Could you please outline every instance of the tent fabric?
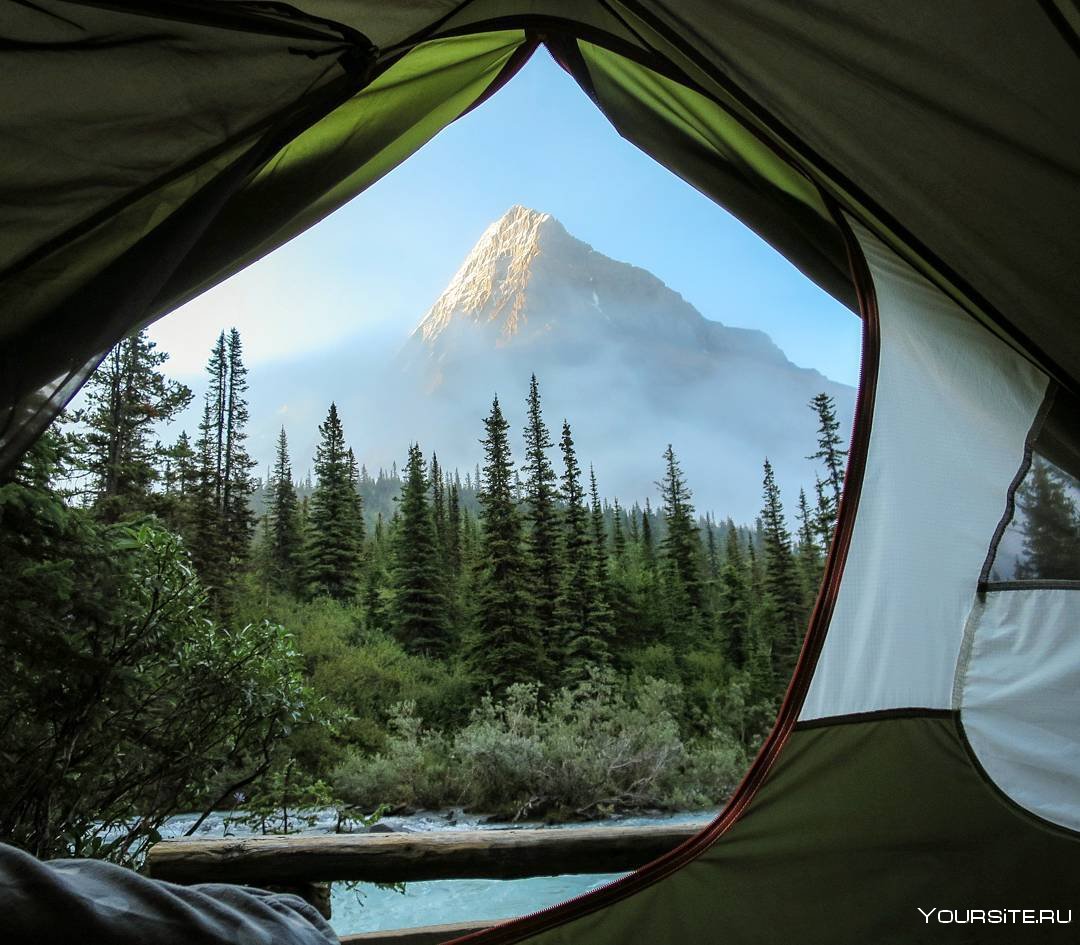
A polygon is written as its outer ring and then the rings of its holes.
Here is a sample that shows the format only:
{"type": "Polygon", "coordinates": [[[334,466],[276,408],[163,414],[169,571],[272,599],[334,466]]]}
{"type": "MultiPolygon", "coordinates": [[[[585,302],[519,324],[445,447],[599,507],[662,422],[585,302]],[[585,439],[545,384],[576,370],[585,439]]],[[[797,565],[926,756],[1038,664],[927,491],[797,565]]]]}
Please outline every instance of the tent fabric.
{"type": "Polygon", "coordinates": [[[854,227],[874,280],[880,329],[877,399],[861,502],[841,589],[800,720],[905,707],[950,708],[957,654],[987,552],[1007,503],[1009,488],[1024,458],[1026,438],[1042,402],[1048,381],[1045,375],[980,325],[861,227],[854,227]]]}
{"type": "MultiPolygon", "coordinates": [[[[1046,394],[1056,400],[1043,428],[1056,456],[1080,456],[1074,405],[1080,385],[1080,286],[1074,261],[1080,233],[1080,71],[1070,4],[916,0],[900,5],[837,0],[443,0],[391,5],[373,0],[294,0],[293,4],[226,0],[7,0],[0,27],[0,445],[0,472],[42,430],[114,342],[258,258],[353,197],[504,83],[543,42],[622,134],[745,221],[812,279],[863,314],[869,350],[840,522],[808,638],[775,728],[727,810],[687,846],[592,896],[475,936],[475,942],[582,942],[789,941],[843,943],[972,940],[966,925],[926,930],[919,906],[1071,907],[1080,852],[1075,779],[1077,589],[986,592],[978,583],[1046,394]]],[[[980,928],[979,941],[1017,941],[1015,928],[980,928]]],[[[1069,940],[1070,928],[1040,927],[1040,941],[1069,940]]]]}
{"type": "Polygon", "coordinates": [[[1080,591],[1044,588],[1017,589],[982,594],[969,621],[953,699],[972,751],[989,778],[1016,804],[1052,822],[1080,832],[1080,745],[1075,734],[1080,713],[1080,591]]]}
{"type": "MultiPolygon", "coordinates": [[[[715,99],[742,128],[757,134],[961,305],[986,321],[1071,390],[1080,378],[1080,342],[1059,313],[1076,310],[1080,295],[1070,256],[1080,222],[1080,152],[1074,88],[1080,87],[1080,61],[1047,13],[1004,2],[941,6],[926,0],[899,9],[830,0],[792,6],[779,0],[659,3],[496,0],[409,4],[307,0],[291,5],[246,2],[48,0],[22,5],[8,0],[0,37],[5,74],[18,77],[0,91],[6,146],[0,157],[0,294],[4,417],[0,419],[0,468],[10,468],[18,452],[74,392],[89,368],[124,331],[164,314],[170,303],[201,289],[211,272],[229,273],[260,251],[269,232],[290,228],[272,204],[241,220],[213,259],[174,278],[164,298],[159,291],[198,240],[159,239],[152,257],[171,259],[171,269],[146,282],[147,253],[129,252],[155,235],[190,195],[217,179],[221,214],[242,184],[220,179],[247,154],[249,180],[279,151],[262,131],[289,125],[300,135],[340,95],[339,105],[420,43],[440,36],[522,29],[538,37],[562,35],[625,50],[715,99]],[[142,290],[130,314],[94,310],[93,299],[138,277],[142,290]]],[[[786,235],[759,212],[768,200],[748,202],[729,184],[729,204],[809,274],[821,267],[796,249],[807,233],[795,214],[786,235]]],[[[612,118],[626,137],[657,145],[645,119],[628,123],[610,90],[612,118]]],[[[694,154],[663,156],[690,180],[696,177],[694,154]]],[[[605,74],[625,89],[630,70],[605,74]]],[[[371,182],[360,174],[343,200],[371,182]]]]}
{"type": "Polygon", "coordinates": [[[526,940],[532,945],[682,945],[700,943],[840,945],[910,945],[914,943],[1074,943],[1075,925],[1038,925],[1036,938],[1014,924],[928,925],[918,909],[957,909],[963,920],[966,909],[1016,908],[1072,909],[1075,921],[1078,841],[1063,831],[1047,828],[1015,813],[972,766],[951,711],[797,727],[764,786],[724,838],[683,868],[598,912],[579,911],[561,925],[529,934],[529,920],[470,937],[470,945],[503,945],[526,940]]]}

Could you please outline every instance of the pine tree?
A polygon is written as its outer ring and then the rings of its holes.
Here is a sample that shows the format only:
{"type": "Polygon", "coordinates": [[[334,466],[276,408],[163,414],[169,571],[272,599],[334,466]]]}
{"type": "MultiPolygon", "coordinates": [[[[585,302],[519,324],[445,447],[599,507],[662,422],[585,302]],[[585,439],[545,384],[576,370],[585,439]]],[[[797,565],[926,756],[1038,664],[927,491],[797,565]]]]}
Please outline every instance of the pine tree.
{"type": "Polygon", "coordinates": [[[393,590],[393,621],[397,638],[409,652],[431,656],[444,656],[447,650],[447,603],[445,591],[445,577],[442,569],[433,513],[428,497],[429,486],[423,457],[418,444],[413,444],[409,450],[404,483],[399,504],[400,522],[394,545],[393,590]]]}
{"type": "Polygon", "coordinates": [[[770,462],[766,459],[764,465],[763,491],[764,504],[761,516],[764,545],[764,588],[775,608],[775,624],[772,629],[772,648],[774,667],[779,678],[788,678],[793,668],[804,630],[804,610],[799,577],[791,546],[791,539],[786,524],[780,494],[770,462]]]}
{"type": "Polygon", "coordinates": [[[604,597],[607,596],[608,562],[607,535],[604,512],[599,495],[598,486],[594,468],[590,463],[589,474],[590,487],[589,494],[589,508],[590,528],[593,545],[593,550],[598,584],[604,597]]]}
{"type": "Polygon", "coordinates": [[[825,480],[819,480],[817,492],[818,506],[818,532],[822,540],[822,548],[827,550],[835,526],[844,483],[845,465],[847,450],[841,448],[842,440],[839,434],[839,422],[836,416],[835,403],[832,397],[823,392],[816,395],[808,404],[818,417],[818,450],[807,458],[821,460],[825,468],[825,480]]]}
{"type": "Polygon", "coordinates": [[[275,462],[268,484],[269,498],[266,527],[263,538],[263,558],[267,582],[277,590],[295,594],[300,590],[303,543],[298,499],[292,476],[286,433],[282,427],[278,438],[275,462]]]}
{"type": "Polygon", "coordinates": [[[725,558],[719,575],[721,617],[725,631],[726,649],[729,661],[737,668],[745,666],[750,658],[752,646],[751,633],[751,621],[750,568],[740,548],[738,532],[733,522],[729,521],[726,539],[725,558]]]}
{"type": "Polygon", "coordinates": [[[524,485],[526,511],[529,582],[533,599],[532,614],[539,634],[550,652],[558,651],[556,607],[561,581],[559,527],[556,505],[556,476],[547,452],[553,445],[549,431],[543,419],[537,380],[534,373],[531,378],[527,404],[527,420],[525,430],[525,462],[522,468],[526,475],[524,485]]]}
{"type": "Polygon", "coordinates": [[[316,451],[315,464],[316,484],[310,501],[307,558],[307,584],[312,595],[324,595],[341,600],[351,599],[356,594],[361,538],[357,533],[357,512],[360,500],[353,481],[353,473],[336,404],[332,403],[327,418],[319,427],[321,439],[316,451]]]}
{"type": "Polygon", "coordinates": [[[1017,564],[1017,577],[1022,579],[1067,580],[1080,579],[1080,512],[1067,487],[1065,476],[1039,456],[1035,456],[1029,472],[1017,494],[1017,505],[1021,515],[1019,521],[1023,536],[1023,553],[1017,564]]]}
{"type": "Polygon", "coordinates": [[[151,489],[159,477],[159,466],[165,461],[167,450],[153,435],[155,425],[169,421],[191,401],[192,393],[185,385],[167,379],[159,368],[169,359],[167,353],[159,351],[143,330],[118,343],[109,353],[87,383],[87,406],[72,417],[86,427],[86,433],[78,438],[79,465],[88,474],[96,512],[108,520],[151,509],[151,489]]]}
{"type": "Polygon", "coordinates": [[[706,514],[706,559],[710,581],[714,581],[719,577],[720,569],[720,562],[718,546],[715,531],[715,524],[710,514],[706,514]]]}
{"type": "Polygon", "coordinates": [[[666,592],[671,616],[671,628],[675,633],[677,645],[684,646],[687,642],[687,632],[700,628],[703,603],[703,586],[699,564],[699,536],[693,513],[692,497],[670,443],[664,453],[665,467],[664,478],[657,484],[661,491],[666,532],[660,548],[666,592]]]}
{"type": "Polygon", "coordinates": [[[429,467],[428,477],[430,485],[432,513],[436,539],[436,545],[439,550],[440,558],[445,561],[447,546],[447,509],[446,486],[443,476],[443,472],[438,461],[437,456],[433,451],[429,467]]]}
{"type": "Polygon", "coordinates": [[[649,500],[647,497],[641,519],[641,553],[643,565],[646,571],[653,572],[656,568],[656,553],[651,520],[653,515],[649,500]]]}
{"type": "Polygon", "coordinates": [[[624,513],[616,497],[613,501],[612,532],[612,546],[616,565],[624,568],[626,561],[627,543],[624,525],[624,513]]]}
{"type": "Polygon", "coordinates": [[[251,508],[250,499],[255,487],[250,472],[256,465],[247,452],[244,444],[247,438],[246,425],[250,417],[245,396],[247,389],[247,371],[242,362],[242,345],[239,333],[234,327],[229,333],[226,348],[227,372],[222,481],[221,486],[221,506],[224,546],[232,575],[245,565],[249,557],[254,525],[254,514],[251,508]]]}
{"type": "Polygon", "coordinates": [[[809,506],[804,489],[800,489],[797,518],[799,523],[797,561],[802,587],[804,602],[810,603],[815,599],[823,574],[823,557],[817,541],[816,518],[809,506]]]}
{"type": "Polygon", "coordinates": [[[556,609],[568,675],[575,679],[585,678],[591,665],[605,665],[609,660],[608,638],[610,631],[610,616],[599,582],[595,556],[595,536],[590,533],[590,516],[586,509],[580,469],[569,424],[564,419],[560,444],[564,465],[560,498],[563,504],[563,580],[556,609]]]}
{"type": "Polygon", "coordinates": [[[447,518],[447,559],[449,572],[452,580],[456,581],[462,576],[462,514],[460,498],[460,486],[455,482],[450,484],[449,491],[447,518]]]}
{"type": "Polygon", "coordinates": [[[482,530],[477,564],[474,623],[468,649],[473,663],[484,682],[497,692],[512,684],[546,677],[545,654],[528,614],[530,599],[527,587],[528,571],[523,548],[522,523],[514,498],[514,469],[507,435],[509,428],[496,397],[484,422],[486,437],[481,441],[484,448],[485,464],[479,496],[482,530]]]}

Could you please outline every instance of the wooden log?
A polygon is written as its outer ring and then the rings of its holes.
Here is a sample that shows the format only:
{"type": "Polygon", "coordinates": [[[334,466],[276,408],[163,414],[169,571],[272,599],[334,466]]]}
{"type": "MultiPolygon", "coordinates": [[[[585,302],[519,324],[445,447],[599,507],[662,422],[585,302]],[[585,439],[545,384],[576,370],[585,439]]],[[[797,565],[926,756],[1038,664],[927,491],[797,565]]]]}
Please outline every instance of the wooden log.
{"type": "Polygon", "coordinates": [[[458,937],[488,928],[498,923],[491,921],[472,921],[442,925],[380,931],[340,936],[341,945],[436,945],[458,937]]]}
{"type": "Polygon", "coordinates": [[[150,849],[147,864],[150,876],[179,883],[226,882],[256,885],[288,885],[333,880],[388,882],[473,878],[507,879],[549,875],[621,872],[632,870],[665,853],[697,833],[705,824],[687,824],[635,827],[577,827],[554,829],[515,829],[394,834],[301,835],[214,839],[180,839],[160,841],[150,849]]]}

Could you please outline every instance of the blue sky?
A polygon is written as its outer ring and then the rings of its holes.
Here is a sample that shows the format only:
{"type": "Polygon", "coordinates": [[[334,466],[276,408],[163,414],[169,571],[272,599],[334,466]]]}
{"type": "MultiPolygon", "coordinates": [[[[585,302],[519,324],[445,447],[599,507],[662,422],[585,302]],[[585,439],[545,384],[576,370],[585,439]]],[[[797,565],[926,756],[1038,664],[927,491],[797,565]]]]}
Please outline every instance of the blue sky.
{"type": "Polygon", "coordinates": [[[320,224],[151,328],[152,337],[172,356],[169,372],[193,380],[201,371],[213,340],[222,328],[237,326],[244,339],[248,366],[311,357],[361,335],[372,348],[394,352],[437,297],[486,226],[516,202],[552,214],[573,234],[604,254],[649,269],[714,321],[766,330],[792,360],[853,386],[858,378],[860,320],[821,291],[743,225],[620,137],[570,78],[541,50],[508,86],[481,107],[449,127],[395,171],[320,224]]]}

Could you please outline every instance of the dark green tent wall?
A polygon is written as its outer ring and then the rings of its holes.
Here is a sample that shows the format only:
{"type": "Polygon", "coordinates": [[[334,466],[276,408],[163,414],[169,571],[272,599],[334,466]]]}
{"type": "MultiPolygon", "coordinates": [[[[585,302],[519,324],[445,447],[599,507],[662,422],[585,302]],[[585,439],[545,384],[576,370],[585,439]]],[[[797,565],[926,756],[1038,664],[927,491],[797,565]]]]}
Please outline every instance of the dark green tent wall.
{"type": "MultiPolygon", "coordinates": [[[[10,468],[114,343],[264,255],[351,199],[507,81],[542,43],[623,135],[748,224],[818,284],[865,317],[865,369],[841,522],[801,659],[774,731],[729,806],[706,832],[667,858],[592,896],[483,934],[476,941],[713,942],[1024,941],[1017,925],[927,925],[918,909],[1079,908],[1080,751],[1076,744],[1080,663],[1075,634],[1080,584],[991,588],[979,576],[1013,510],[1013,494],[1052,397],[1065,404],[1080,389],[1080,277],[1080,47],[1071,3],[706,0],[482,0],[401,4],[312,0],[270,4],[231,0],[0,0],[0,469],[10,468]],[[937,459],[924,470],[903,469],[912,449],[937,459]]],[[[1039,941],[1075,940],[1075,928],[1038,926],[1039,941]]]]}

